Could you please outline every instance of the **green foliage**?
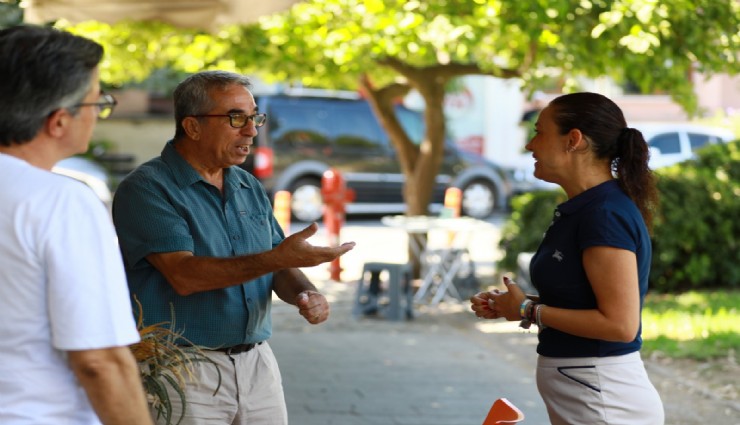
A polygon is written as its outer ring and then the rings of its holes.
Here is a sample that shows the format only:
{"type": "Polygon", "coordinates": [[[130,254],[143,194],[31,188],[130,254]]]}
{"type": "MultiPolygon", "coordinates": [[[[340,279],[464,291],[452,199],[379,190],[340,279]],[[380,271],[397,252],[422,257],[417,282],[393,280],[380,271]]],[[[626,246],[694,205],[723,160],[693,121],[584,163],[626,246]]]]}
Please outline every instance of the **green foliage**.
{"type": "Polygon", "coordinates": [[[175,72],[193,73],[205,69],[218,69],[234,71],[240,71],[229,56],[229,50],[233,44],[239,44],[238,35],[240,31],[237,27],[225,28],[217,34],[211,34],[199,30],[176,28],[171,25],[154,21],[138,22],[122,21],[113,25],[94,21],[89,21],[73,25],[66,21],[62,20],[55,23],[56,27],[96,40],[105,47],[105,56],[100,68],[100,79],[108,85],[117,86],[142,82],[154,72],[161,69],[166,69],[175,72]]]}
{"type": "Polygon", "coordinates": [[[556,206],[567,199],[565,192],[558,190],[556,191],[541,191],[526,193],[516,197],[511,201],[512,211],[511,215],[503,227],[499,246],[505,255],[498,264],[498,268],[505,271],[516,271],[518,254],[524,252],[534,252],[539,245],[546,230],[549,226],[556,206]]]}
{"type": "Polygon", "coordinates": [[[732,352],[737,360],[740,352],[740,290],[728,291],[693,291],[675,295],[668,295],[651,293],[646,298],[643,310],[643,353],[659,352],[669,357],[687,357],[700,360],[723,357],[732,352]]]}
{"type": "Polygon", "coordinates": [[[20,7],[20,0],[0,0],[0,29],[20,24],[23,18],[23,11],[20,7]]]}
{"type": "Polygon", "coordinates": [[[359,76],[368,72],[376,84],[383,86],[398,79],[398,69],[388,65],[389,57],[420,72],[429,67],[475,65],[481,73],[509,77],[518,75],[532,91],[556,77],[573,89],[579,76],[601,77],[607,74],[618,81],[633,80],[644,92],[667,91],[691,112],[696,106],[689,76],[694,69],[708,74],[721,72],[736,73],[740,68],[736,54],[740,45],[740,3],[734,0],[663,0],[659,2],[638,0],[590,1],[560,0],[442,0],[420,1],[394,0],[307,0],[297,4],[288,12],[262,18],[259,24],[225,27],[214,33],[180,29],[152,21],[142,23],[126,22],[110,25],[89,22],[72,26],[61,21],[57,25],[94,38],[104,44],[109,55],[103,66],[103,80],[110,84],[122,84],[131,80],[142,81],[148,72],[161,68],[191,72],[215,67],[259,74],[269,81],[300,81],[303,85],[353,89],[357,87],[359,76]]]}
{"type": "MultiPolygon", "coordinates": [[[[740,264],[737,253],[740,249],[740,154],[740,140],[732,143],[711,145],[699,151],[697,159],[678,164],[657,171],[661,208],[655,219],[653,238],[653,257],[650,279],[651,288],[661,292],[679,291],[703,288],[740,288],[740,264]]],[[[498,266],[503,270],[516,270],[516,256],[521,252],[530,252],[536,250],[543,233],[549,224],[554,207],[565,199],[563,192],[535,192],[515,198],[512,202],[512,213],[503,230],[500,245],[505,254],[498,266]]]]}
{"type": "MultiPolygon", "coordinates": [[[[632,80],[645,92],[665,89],[691,112],[696,105],[688,76],[696,65],[707,73],[738,70],[736,51],[739,43],[740,14],[738,2],[726,0],[666,0],[659,2],[621,0],[608,2],[492,0],[486,1],[316,0],[299,3],[291,12],[264,19],[262,26],[269,39],[261,65],[271,73],[277,72],[283,79],[298,80],[304,84],[347,88],[356,87],[359,74],[370,73],[381,85],[391,81],[398,75],[386,66],[386,58],[392,58],[417,69],[441,65],[476,64],[484,74],[501,75],[504,70],[515,71],[532,90],[556,76],[566,78],[566,87],[574,87],[578,76],[598,77],[608,75],[619,81],[632,80]]],[[[244,63],[237,55],[254,64],[256,57],[242,49],[234,54],[237,63],[244,63]]]]}
{"type": "Polygon", "coordinates": [[[651,284],[662,291],[682,290],[694,288],[740,287],[740,267],[737,254],[740,250],[740,153],[740,142],[712,145],[699,152],[698,159],[659,170],[659,191],[661,195],[661,211],[657,218],[653,240],[654,258],[651,274],[651,284]]]}

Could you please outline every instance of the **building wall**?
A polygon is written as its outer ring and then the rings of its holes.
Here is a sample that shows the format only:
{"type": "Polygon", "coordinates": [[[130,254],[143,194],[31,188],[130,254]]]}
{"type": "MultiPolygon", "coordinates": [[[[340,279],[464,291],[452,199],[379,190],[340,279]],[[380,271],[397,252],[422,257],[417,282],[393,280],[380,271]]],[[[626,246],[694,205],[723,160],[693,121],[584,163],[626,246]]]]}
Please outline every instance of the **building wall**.
{"type": "Polygon", "coordinates": [[[710,113],[720,110],[731,113],[740,113],[740,76],[719,75],[706,79],[698,74],[694,76],[696,91],[699,100],[699,104],[710,113]]]}
{"type": "Polygon", "coordinates": [[[112,153],[133,155],[133,167],[150,159],[159,155],[166,141],[170,140],[174,135],[174,118],[157,116],[122,117],[118,116],[104,121],[99,121],[94,131],[92,141],[110,141],[113,146],[112,153]]]}

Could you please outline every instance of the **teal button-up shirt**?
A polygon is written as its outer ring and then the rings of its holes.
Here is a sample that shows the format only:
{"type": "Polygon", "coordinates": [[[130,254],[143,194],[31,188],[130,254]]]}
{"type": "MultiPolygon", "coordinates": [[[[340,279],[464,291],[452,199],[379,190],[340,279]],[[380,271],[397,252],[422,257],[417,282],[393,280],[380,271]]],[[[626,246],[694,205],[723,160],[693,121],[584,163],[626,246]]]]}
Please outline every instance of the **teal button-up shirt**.
{"type": "Polygon", "coordinates": [[[224,169],[224,194],[204,179],[177,153],[171,140],[165,146],[160,156],[141,165],[121,182],[114,197],[113,217],[125,263],[130,292],[142,305],[144,325],[172,322],[172,328],[193,344],[214,348],[264,341],[271,336],[271,319],[272,273],[230,288],[201,292],[185,296],[178,295],[162,274],[144,258],[152,253],[188,251],[197,256],[225,257],[262,252],[272,249],[284,239],[282,229],[274,218],[269,200],[261,184],[249,173],[237,167],[224,169]]]}

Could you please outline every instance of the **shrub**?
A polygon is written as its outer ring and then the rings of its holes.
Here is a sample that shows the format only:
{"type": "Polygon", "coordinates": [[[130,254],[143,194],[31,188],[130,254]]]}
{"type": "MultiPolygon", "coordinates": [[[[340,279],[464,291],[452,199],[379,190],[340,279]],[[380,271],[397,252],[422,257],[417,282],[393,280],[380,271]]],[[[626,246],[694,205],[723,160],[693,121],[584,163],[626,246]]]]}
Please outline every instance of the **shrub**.
{"type": "MultiPolygon", "coordinates": [[[[661,292],[679,291],[703,288],[740,288],[740,262],[737,255],[740,250],[740,140],[732,143],[712,145],[701,150],[696,159],[657,171],[661,207],[655,221],[653,238],[653,259],[650,278],[652,288],[661,292]]],[[[515,271],[517,254],[536,250],[544,232],[549,224],[555,207],[566,199],[562,190],[526,193],[512,200],[512,214],[503,227],[500,248],[506,253],[497,267],[503,271],[515,271]]]]}
{"type": "Polygon", "coordinates": [[[661,208],[656,220],[653,238],[654,254],[651,273],[652,286],[662,291],[671,291],[704,288],[731,288],[740,286],[740,263],[737,258],[740,247],[740,165],[740,141],[730,143],[713,145],[701,150],[697,159],[660,170],[658,186],[661,198],[661,208]]]}
{"type": "Polygon", "coordinates": [[[517,266],[516,262],[518,254],[524,252],[532,252],[536,250],[546,230],[549,226],[556,206],[567,199],[565,192],[561,190],[527,192],[511,200],[511,215],[503,227],[499,246],[505,254],[498,264],[498,269],[504,271],[515,271],[517,266]]]}

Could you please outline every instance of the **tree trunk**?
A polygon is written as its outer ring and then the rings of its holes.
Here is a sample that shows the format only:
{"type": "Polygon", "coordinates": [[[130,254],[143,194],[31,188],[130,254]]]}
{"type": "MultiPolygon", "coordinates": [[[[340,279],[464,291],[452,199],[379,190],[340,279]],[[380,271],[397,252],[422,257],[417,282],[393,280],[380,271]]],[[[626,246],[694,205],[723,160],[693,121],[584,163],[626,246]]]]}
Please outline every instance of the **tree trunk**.
{"type": "Polygon", "coordinates": [[[443,159],[446,128],[443,106],[445,84],[440,82],[441,77],[430,70],[422,70],[412,75],[415,79],[409,79],[409,85],[394,84],[375,90],[367,78],[362,79],[361,84],[376,115],[398,154],[400,168],[404,176],[403,196],[407,208],[406,215],[428,215],[428,208],[431,201],[437,175],[443,159]],[[424,138],[418,145],[411,141],[398,120],[393,105],[394,101],[408,93],[410,87],[415,88],[422,96],[425,102],[424,118],[425,128],[424,138]]]}
{"type": "MultiPolygon", "coordinates": [[[[426,106],[424,112],[425,131],[423,140],[417,145],[411,141],[398,120],[393,107],[394,98],[407,94],[409,87],[405,85],[392,85],[374,91],[368,79],[363,79],[361,84],[375,113],[388,135],[398,154],[401,169],[404,175],[403,197],[407,208],[406,216],[428,215],[437,176],[443,159],[446,128],[443,106],[445,84],[439,81],[440,77],[432,72],[420,72],[414,75],[419,79],[410,81],[410,85],[417,89],[424,99],[426,106]]],[[[420,260],[414,253],[409,240],[409,256],[415,279],[420,276],[420,260]]],[[[417,246],[426,247],[427,235],[423,235],[408,235],[417,239],[417,246]]]]}

